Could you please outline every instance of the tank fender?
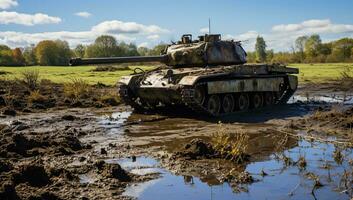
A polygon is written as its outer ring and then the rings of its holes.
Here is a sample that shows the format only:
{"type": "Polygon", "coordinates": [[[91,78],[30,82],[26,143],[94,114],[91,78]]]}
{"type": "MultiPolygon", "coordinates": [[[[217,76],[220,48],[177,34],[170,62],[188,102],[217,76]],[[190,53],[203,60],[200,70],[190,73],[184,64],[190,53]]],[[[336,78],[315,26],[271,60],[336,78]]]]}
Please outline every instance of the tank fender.
{"type": "Polygon", "coordinates": [[[122,76],[118,82],[120,84],[122,84],[129,85],[133,77],[134,76],[123,76],[123,78],[122,76]]]}
{"type": "Polygon", "coordinates": [[[201,76],[184,76],[179,82],[180,85],[184,85],[189,86],[194,85],[196,82],[200,77],[201,76]]]}
{"type": "Polygon", "coordinates": [[[288,75],[288,79],[289,83],[291,89],[295,91],[297,88],[298,84],[298,80],[297,76],[292,75],[288,75]]]}

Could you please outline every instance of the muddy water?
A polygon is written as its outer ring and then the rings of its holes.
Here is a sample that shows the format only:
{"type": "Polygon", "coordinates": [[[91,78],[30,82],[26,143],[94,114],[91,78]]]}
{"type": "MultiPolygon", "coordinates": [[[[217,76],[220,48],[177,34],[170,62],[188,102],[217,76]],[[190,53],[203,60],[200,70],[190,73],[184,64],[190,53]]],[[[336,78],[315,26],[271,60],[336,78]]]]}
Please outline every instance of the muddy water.
{"type": "Polygon", "coordinates": [[[202,181],[199,177],[183,176],[178,176],[164,169],[158,167],[158,162],[151,158],[145,157],[137,158],[135,162],[130,159],[117,159],[109,162],[116,162],[120,164],[126,169],[133,173],[141,174],[139,170],[143,170],[146,173],[162,173],[161,178],[143,183],[129,186],[123,194],[127,196],[132,196],[142,200],[155,199],[171,199],[169,200],[185,199],[268,199],[349,199],[350,193],[345,186],[342,174],[346,171],[352,170],[352,166],[348,165],[348,160],[353,158],[352,152],[347,150],[342,151],[344,158],[342,163],[337,163],[332,157],[335,148],[332,144],[314,143],[310,143],[306,141],[300,141],[297,146],[286,151],[284,153],[294,161],[298,160],[299,156],[304,156],[308,164],[304,170],[295,165],[285,166],[283,161],[275,159],[274,155],[268,160],[253,162],[247,165],[246,170],[250,172],[257,180],[256,182],[248,185],[241,185],[238,187],[232,187],[227,183],[216,185],[210,185],[202,181]],[[317,175],[323,186],[313,190],[314,181],[307,177],[310,172],[317,175]],[[266,172],[267,176],[260,175],[261,170],[266,172]]]}
{"type": "Polygon", "coordinates": [[[352,105],[353,103],[353,96],[350,95],[346,96],[329,95],[309,96],[298,95],[294,95],[289,101],[288,103],[308,102],[327,103],[332,104],[337,103],[347,105],[352,105]]]}
{"type": "MultiPolygon", "coordinates": [[[[351,190],[345,186],[347,182],[343,176],[344,172],[352,172],[352,167],[348,160],[353,160],[352,149],[345,149],[341,151],[344,156],[342,163],[336,162],[333,157],[336,147],[330,143],[326,144],[317,142],[312,143],[302,140],[291,139],[286,143],[284,154],[292,160],[292,164],[287,166],[284,162],[276,156],[279,152],[275,153],[277,141],[281,138],[277,138],[276,134],[268,131],[283,126],[288,119],[300,117],[310,113],[311,109],[298,103],[302,97],[296,97],[292,104],[245,113],[241,113],[236,116],[221,118],[230,130],[244,130],[250,135],[249,150],[252,160],[243,167],[257,180],[255,183],[236,186],[221,182],[217,177],[211,177],[217,180],[211,180],[195,173],[191,176],[186,173],[176,173],[163,168],[161,164],[152,157],[137,157],[136,162],[129,158],[114,158],[106,160],[106,162],[117,163],[130,172],[142,175],[152,173],[161,173],[161,178],[138,184],[130,185],[126,190],[123,195],[135,197],[139,199],[186,199],[314,199],[348,199],[352,198],[351,190]],[[295,164],[301,156],[305,157],[307,165],[305,169],[301,169],[295,164]],[[313,173],[324,186],[313,189],[315,181],[311,178],[313,173]],[[260,175],[262,170],[267,173],[267,177],[260,175]]],[[[145,149],[139,153],[145,155],[155,155],[156,150],[165,150],[169,153],[181,148],[188,142],[194,138],[209,140],[218,128],[217,120],[209,120],[193,118],[155,116],[126,113],[114,113],[115,117],[105,118],[104,123],[100,122],[103,126],[108,127],[107,135],[118,135],[125,138],[129,145],[145,149]],[[152,118],[157,120],[150,120],[152,118]]],[[[320,97],[315,100],[322,103],[342,103],[334,98],[327,98],[320,97]]],[[[351,104],[350,100],[344,104],[351,104]]]]}

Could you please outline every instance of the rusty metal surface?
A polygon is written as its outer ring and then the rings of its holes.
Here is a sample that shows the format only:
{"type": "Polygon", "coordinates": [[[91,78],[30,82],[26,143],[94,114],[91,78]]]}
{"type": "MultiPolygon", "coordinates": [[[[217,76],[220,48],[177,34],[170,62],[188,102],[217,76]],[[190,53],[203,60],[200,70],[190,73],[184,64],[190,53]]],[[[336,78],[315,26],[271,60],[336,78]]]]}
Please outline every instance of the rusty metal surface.
{"type": "Polygon", "coordinates": [[[238,92],[256,92],[275,91],[279,91],[280,85],[280,84],[284,82],[283,78],[282,77],[278,77],[276,78],[257,78],[241,79],[237,80],[219,81],[208,82],[207,84],[208,88],[208,94],[233,93],[238,92]]]}

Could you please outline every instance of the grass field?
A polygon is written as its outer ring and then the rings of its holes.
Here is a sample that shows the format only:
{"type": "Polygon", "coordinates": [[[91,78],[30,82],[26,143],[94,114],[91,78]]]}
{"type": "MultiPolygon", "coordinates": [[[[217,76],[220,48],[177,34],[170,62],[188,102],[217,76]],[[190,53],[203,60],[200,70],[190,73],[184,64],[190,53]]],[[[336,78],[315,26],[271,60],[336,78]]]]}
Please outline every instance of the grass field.
{"type": "MultiPolygon", "coordinates": [[[[21,77],[21,73],[27,70],[38,70],[40,74],[40,79],[47,79],[51,80],[55,82],[65,82],[70,81],[71,78],[81,78],[85,80],[91,84],[95,84],[98,82],[103,83],[109,85],[115,85],[118,79],[122,76],[130,74],[133,72],[132,69],[139,67],[145,70],[152,69],[152,66],[130,66],[130,70],[120,70],[112,72],[95,72],[91,71],[96,67],[91,66],[69,67],[45,66],[34,66],[30,67],[0,67],[0,74],[0,78],[12,79],[21,77]],[[1,72],[10,72],[5,74],[1,72]]],[[[328,64],[290,64],[289,67],[296,67],[300,69],[299,80],[302,83],[309,82],[313,82],[318,83],[323,82],[334,79],[339,79],[341,72],[347,68],[351,70],[351,74],[353,77],[353,63],[342,63],[328,64]]]]}
{"type": "Polygon", "coordinates": [[[341,78],[341,73],[347,69],[351,70],[350,71],[350,75],[353,76],[353,63],[332,63],[334,64],[326,63],[320,63],[316,64],[291,64],[288,66],[299,68],[300,73],[299,74],[299,82],[302,83],[309,82],[320,83],[325,82],[331,80],[336,80],[341,78]]]}
{"type": "Polygon", "coordinates": [[[69,81],[73,78],[82,78],[90,84],[95,84],[99,82],[108,85],[115,85],[117,81],[121,76],[128,75],[133,73],[133,69],[138,67],[145,70],[152,69],[152,67],[146,66],[129,66],[130,70],[124,69],[111,72],[108,71],[104,72],[97,72],[91,71],[96,68],[92,66],[69,67],[53,66],[32,66],[30,67],[0,67],[0,72],[9,72],[0,76],[0,78],[6,78],[11,79],[20,78],[23,72],[33,70],[38,70],[40,75],[40,79],[48,79],[54,82],[60,83],[69,81]]]}

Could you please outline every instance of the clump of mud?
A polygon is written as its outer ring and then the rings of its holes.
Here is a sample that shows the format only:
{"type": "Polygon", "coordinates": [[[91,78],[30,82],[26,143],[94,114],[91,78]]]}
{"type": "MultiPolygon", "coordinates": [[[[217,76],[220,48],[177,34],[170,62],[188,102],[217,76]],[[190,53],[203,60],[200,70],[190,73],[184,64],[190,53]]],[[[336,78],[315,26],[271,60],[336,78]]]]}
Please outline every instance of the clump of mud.
{"type": "Polygon", "coordinates": [[[82,144],[77,137],[80,133],[71,129],[67,130],[55,131],[42,133],[32,132],[23,132],[13,131],[8,127],[3,129],[0,133],[1,136],[0,141],[0,156],[5,158],[18,157],[28,157],[48,154],[65,155],[69,155],[80,150],[90,148],[90,146],[82,144]]]}
{"type": "Polygon", "coordinates": [[[174,154],[177,157],[184,157],[189,159],[208,158],[213,158],[217,156],[217,155],[211,144],[204,141],[200,139],[193,139],[191,142],[185,145],[183,150],[179,151],[174,154]]]}
{"type": "Polygon", "coordinates": [[[242,152],[237,156],[231,155],[231,150],[232,152],[231,146],[229,146],[225,147],[221,152],[219,148],[218,148],[212,143],[206,142],[201,139],[193,139],[190,143],[186,144],[182,150],[174,152],[172,157],[175,159],[180,158],[192,160],[195,159],[217,159],[215,158],[229,160],[235,161],[237,164],[244,162],[249,161],[250,155],[246,154],[242,152]],[[237,157],[237,159],[234,158],[237,157]]]}
{"type": "Polygon", "coordinates": [[[353,106],[348,107],[341,105],[335,105],[330,108],[320,108],[316,110],[313,114],[308,117],[303,119],[299,119],[291,123],[290,127],[295,126],[293,127],[309,130],[309,132],[321,132],[325,133],[329,135],[339,135],[346,138],[351,136],[353,129],[353,106]]]}
{"type": "Polygon", "coordinates": [[[321,111],[319,110],[314,113],[311,118],[312,119],[318,121],[329,122],[334,125],[338,128],[351,129],[353,126],[353,106],[351,107],[346,109],[344,108],[334,107],[331,109],[327,111],[321,111]]]}
{"type": "Polygon", "coordinates": [[[17,171],[13,174],[13,180],[16,185],[22,183],[27,183],[31,186],[35,187],[39,187],[44,186],[50,183],[50,178],[43,165],[37,164],[25,164],[17,167],[19,168],[15,170],[17,171]]]}
{"type": "Polygon", "coordinates": [[[128,182],[132,180],[133,175],[127,172],[118,164],[107,163],[103,161],[98,161],[96,164],[98,171],[103,177],[112,178],[116,179],[123,182],[128,182]]]}

